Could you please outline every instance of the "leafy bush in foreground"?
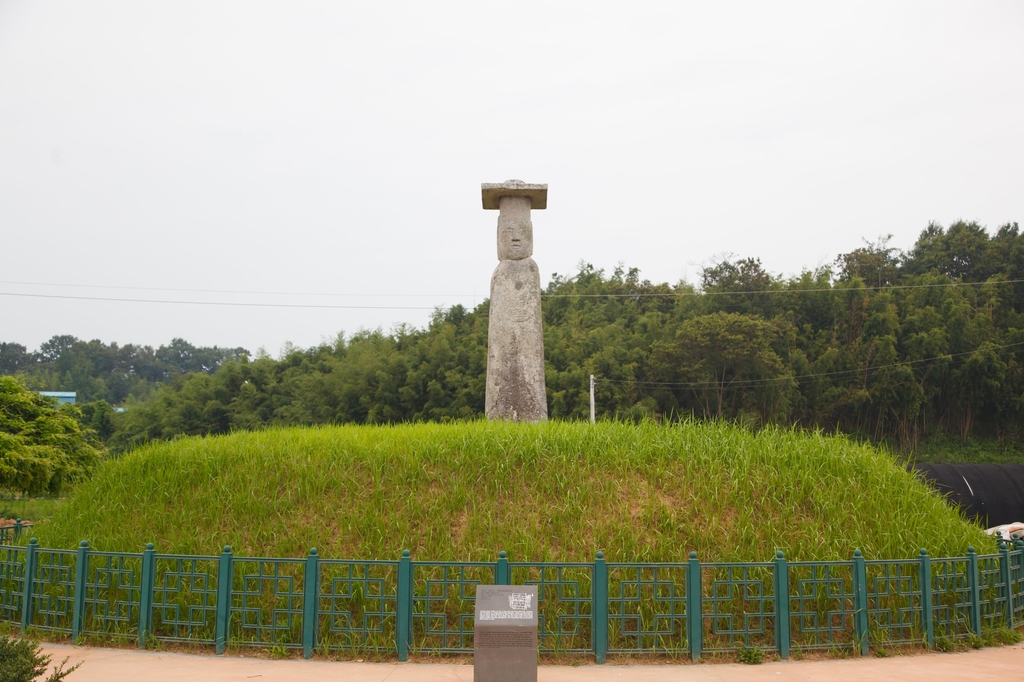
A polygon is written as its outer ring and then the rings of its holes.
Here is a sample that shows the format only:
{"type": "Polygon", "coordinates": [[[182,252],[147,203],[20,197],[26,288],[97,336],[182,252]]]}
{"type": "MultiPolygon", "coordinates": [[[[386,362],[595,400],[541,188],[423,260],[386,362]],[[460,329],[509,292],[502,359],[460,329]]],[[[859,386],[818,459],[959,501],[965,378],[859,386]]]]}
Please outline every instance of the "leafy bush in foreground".
{"type": "MultiPolygon", "coordinates": [[[[32,682],[40,678],[44,674],[51,661],[51,656],[41,652],[39,643],[34,641],[9,637],[0,635],[0,679],[4,682],[32,682]]],[[[65,670],[64,665],[68,662],[68,656],[46,677],[44,682],[59,682],[63,680],[80,666],[81,662],[65,670]]]]}

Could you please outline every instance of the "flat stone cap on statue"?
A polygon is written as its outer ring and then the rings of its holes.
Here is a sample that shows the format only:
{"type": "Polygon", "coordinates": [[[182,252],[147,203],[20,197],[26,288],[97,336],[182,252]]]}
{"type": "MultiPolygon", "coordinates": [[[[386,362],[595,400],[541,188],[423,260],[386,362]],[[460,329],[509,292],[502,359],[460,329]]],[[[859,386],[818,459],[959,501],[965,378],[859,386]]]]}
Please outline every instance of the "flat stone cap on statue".
{"type": "Polygon", "coordinates": [[[512,196],[529,197],[531,201],[531,210],[546,209],[547,193],[547,184],[529,184],[522,181],[513,179],[502,183],[481,183],[483,210],[498,210],[500,206],[500,198],[504,196],[512,196]]]}

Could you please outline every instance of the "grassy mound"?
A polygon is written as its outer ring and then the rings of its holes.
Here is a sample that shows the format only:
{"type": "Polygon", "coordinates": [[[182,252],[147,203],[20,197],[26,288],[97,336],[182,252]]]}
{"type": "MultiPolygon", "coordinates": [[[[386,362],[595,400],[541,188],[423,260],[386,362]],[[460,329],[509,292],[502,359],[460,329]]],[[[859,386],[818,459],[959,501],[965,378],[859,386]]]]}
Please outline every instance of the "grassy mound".
{"type": "Polygon", "coordinates": [[[847,439],[772,428],[753,433],[723,423],[687,423],[680,426],[566,423],[531,425],[476,422],[449,425],[353,426],[272,430],[154,444],[106,465],[37,533],[43,546],[72,548],[83,538],[100,551],[139,551],[151,540],[161,552],[212,554],[229,543],[238,555],[298,557],[315,545],[326,558],[396,558],[404,547],[423,560],[493,560],[503,548],[513,560],[589,560],[600,549],[613,561],[675,561],[695,549],[703,560],[768,560],[778,548],[795,560],[848,558],[857,547],[870,558],[908,558],[925,546],[933,556],[961,555],[969,545],[988,548],[984,535],[885,454],[847,439]]]}

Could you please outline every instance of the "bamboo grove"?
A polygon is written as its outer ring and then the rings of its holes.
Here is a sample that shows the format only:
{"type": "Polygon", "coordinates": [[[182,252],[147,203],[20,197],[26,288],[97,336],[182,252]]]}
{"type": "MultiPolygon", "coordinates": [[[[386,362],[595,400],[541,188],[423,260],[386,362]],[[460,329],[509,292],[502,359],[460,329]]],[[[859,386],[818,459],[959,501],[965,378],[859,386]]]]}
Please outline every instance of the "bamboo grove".
{"type": "MultiPolygon", "coordinates": [[[[609,273],[582,263],[574,276],[553,275],[544,291],[543,308],[550,415],[557,420],[589,417],[588,375],[597,377],[596,401],[599,419],[721,418],[755,426],[771,423],[838,430],[911,450],[926,438],[988,438],[1016,446],[1024,403],[1024,238],[1015,222],[990,233],[978,223],[958,222],[947,228],[931,223],[908,252],[895,249],[884,238],[838,257],[834,263],[787,278],[769,273],[756,258],[726,259],[702,269],[699,285],[651,283],[634,268],[618,267],[609,273]]],[[[365,330],[310,349],[290,348],[278,358],[231,353],[204,371],[179,373],[111,419],[105,435],[115,451],[150,440],[288,424],[379,423],[473,419],[482,416],[488,308],[486,301],[472,310],[459,306],[436,311],[426,329],[400,325],[391,331],[365,330]]],[[[36,374],[30,363],[16,372],[29,384],[36,374]]]]}

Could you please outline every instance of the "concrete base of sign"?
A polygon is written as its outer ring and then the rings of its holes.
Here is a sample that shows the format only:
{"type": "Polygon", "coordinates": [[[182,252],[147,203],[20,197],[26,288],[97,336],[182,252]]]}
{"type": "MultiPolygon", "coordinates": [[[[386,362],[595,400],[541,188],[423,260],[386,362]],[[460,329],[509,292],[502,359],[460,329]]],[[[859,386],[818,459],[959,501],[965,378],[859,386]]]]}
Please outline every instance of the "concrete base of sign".
{"type": "Polygon", "coordinates": [[[538,676],[537,662],[538,654],[538,590],[537,586],[498,586],[478,585],[476,592],[476,606],[474,624],[474,682],[537,682],[538,676]]]}

